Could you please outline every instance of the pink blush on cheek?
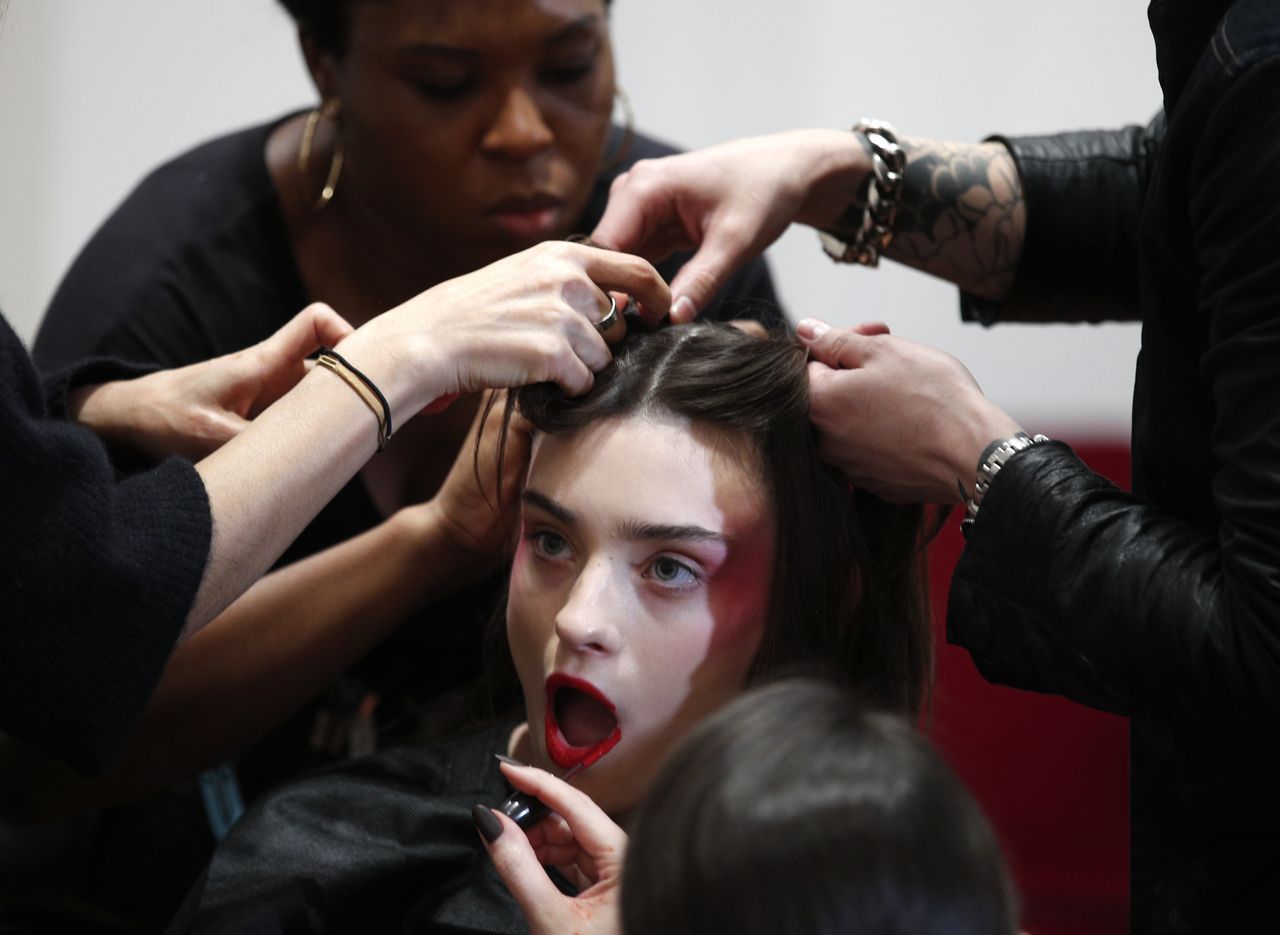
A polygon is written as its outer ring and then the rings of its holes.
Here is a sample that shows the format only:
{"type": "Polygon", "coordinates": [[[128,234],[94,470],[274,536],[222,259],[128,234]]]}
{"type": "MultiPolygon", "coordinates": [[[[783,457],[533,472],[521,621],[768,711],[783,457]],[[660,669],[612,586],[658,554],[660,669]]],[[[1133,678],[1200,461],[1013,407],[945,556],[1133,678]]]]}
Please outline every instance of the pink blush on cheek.
{"type": "Polygon", "coordinates": [[[769,597],[769,589],[766,583],[770,580],[772,554],[759,556],[767,560],[762,562],[751,560],[737,562],[734,569],[718,579],[709,603],[715,623],[708,649],[712,654],[731,646],[741,647],[746,639],[751,638],[754,645],[763,637],[763,624],[769,597]]]}

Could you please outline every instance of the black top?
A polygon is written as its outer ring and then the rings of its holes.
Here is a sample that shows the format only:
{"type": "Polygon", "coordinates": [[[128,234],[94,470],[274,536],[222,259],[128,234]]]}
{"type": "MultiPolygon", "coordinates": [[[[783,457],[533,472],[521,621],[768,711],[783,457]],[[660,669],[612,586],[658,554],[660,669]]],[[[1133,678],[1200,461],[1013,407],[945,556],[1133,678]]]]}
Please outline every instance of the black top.
{"type": "Polygon", "coordinates": [[[1014,299],[995,315],[1013,319],[1067,310],[1072,317],[1140,316],[1143,327],[1134,396],[1132,497],[1091,473],[1062,445],[1036,446],[1010,460],[988,493],[953,578],[948,625],[951,639],[969,648],[983,675],[1006,684],[1054,692],[1131,717],[1132,919],[1135,934],[1238,931],[1269,915],[1280,835],[1280,586],[1280,22],[1280,7],[1271,0],[1157,0],[1150,8],[1165,109],[1151,127],[1010,141],[1028,196],[1028,232],[1014,299]]]}
{"type": "Polygon", "coordinates": [[[133,371],[101,360],[58,375],[42,385],[19,338],[0,316],[0,564],[0,729],[39,746],[85,772],[99,773],[110,764],[156,684],[181,631],[204,572],[212,533],[208,502],[202,482],[192,466],[176,458],[118,484],[104,446],[91,432],[64,420],[67,388],[135,375],[133,371]]]}
{"type": "MultiPolygon", "coordinates": [[[[475,803],[497,806],[511,792],[493,754],[505,751],[514,723],[506,723],[451,742],[392,751],[342,765],[288,785],[263,797],[217,848],[212,861],[171,926],[169,932],[300,935],[304,933],[522,933],[528,931],[520,911],[494,869],[469,813],[475,803]]],[[[552,876],[564,892],[574,892],[564,878],[552,876]]]]}

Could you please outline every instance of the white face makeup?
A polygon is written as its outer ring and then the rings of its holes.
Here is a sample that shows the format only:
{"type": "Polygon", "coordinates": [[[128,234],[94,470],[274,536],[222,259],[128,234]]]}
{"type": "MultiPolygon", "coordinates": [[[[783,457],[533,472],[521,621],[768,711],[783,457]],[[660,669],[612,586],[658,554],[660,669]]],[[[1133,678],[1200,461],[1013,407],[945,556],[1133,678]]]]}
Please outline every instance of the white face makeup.
{"type": "Polygon", "coordinates": [[[614,815],[638,805],[666,753],[701,719],[741,691],[762,636],[773,564],[774,516],[753,463],[740,464],[740,455],[718,435],[673,418],[628,417],[608,420],[567,436],[542,436],[536,439],[522,506],[521,539],[511,574],[507,621],[511,649],[524,691],[530,728],[517,744],[516,754],[556,773],[582,759],[599,758],[574,782],[614,815]]]}

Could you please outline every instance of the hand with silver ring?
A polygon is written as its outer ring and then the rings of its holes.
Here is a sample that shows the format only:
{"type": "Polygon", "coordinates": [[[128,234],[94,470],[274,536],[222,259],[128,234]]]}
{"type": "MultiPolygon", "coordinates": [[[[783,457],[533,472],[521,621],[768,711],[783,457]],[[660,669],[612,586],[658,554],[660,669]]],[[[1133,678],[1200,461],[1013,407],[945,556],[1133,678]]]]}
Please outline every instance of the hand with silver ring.
{"type": "Polygon", "coordinates": [[[612,293],[607,293],[610,304],[608,312],[600,320],[593,323],[596,330],[610,343],[615,343],[624,337],[627,330],[624,318],[619,312],[617,301],[612,293]]]}

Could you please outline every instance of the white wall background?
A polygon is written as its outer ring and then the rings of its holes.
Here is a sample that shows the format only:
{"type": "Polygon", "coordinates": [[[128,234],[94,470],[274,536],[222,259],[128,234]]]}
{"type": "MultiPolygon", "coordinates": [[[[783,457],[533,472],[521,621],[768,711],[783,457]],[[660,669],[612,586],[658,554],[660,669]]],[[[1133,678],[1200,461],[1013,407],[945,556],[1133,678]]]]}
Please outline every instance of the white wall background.
{"type": "MultiPolygon", "coordinates": [[[[631,96],[641,129],[688,148],[739,136],[804,126],[845,126],[862,116],[880,116],[912,135],[972,140],[996,131],[1014,134],[1145,122],[1159,102],[1150,36],[1139,0],[1077,0],[1070,4],[1000,0],[791,0],[617,0],[613,16],[620,78],[631,96]]],[[[0,307],[28,341],[58,279],[86,237],[149,167],[195,142],[313,100],[286,15],[270,0],[11,0],[0,28],[0,307]]],[[[1135,326],[1004,326],[991,330],[959,325],[955,290],[919,274],[890,266],[874,271],[836,267],[822,255],[808,229],[788,233],[771,253],[783,298],[793,315],[818,314],[840,324],[881,317],[897,332],[942,346],[965,361],[989,395],[1031,428],[1069,436],[1127,436],[1132,370],[1138,339],[1135,326]]]]}

